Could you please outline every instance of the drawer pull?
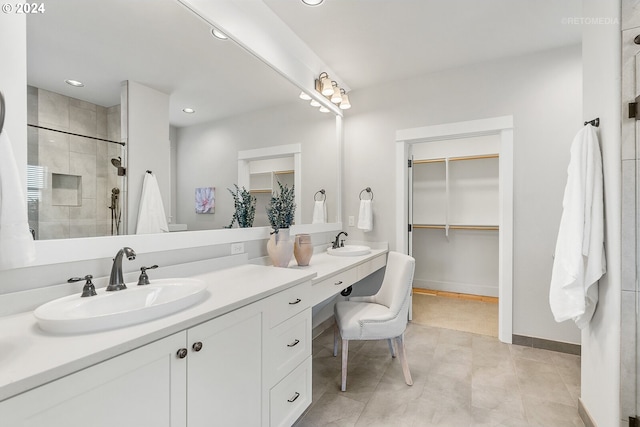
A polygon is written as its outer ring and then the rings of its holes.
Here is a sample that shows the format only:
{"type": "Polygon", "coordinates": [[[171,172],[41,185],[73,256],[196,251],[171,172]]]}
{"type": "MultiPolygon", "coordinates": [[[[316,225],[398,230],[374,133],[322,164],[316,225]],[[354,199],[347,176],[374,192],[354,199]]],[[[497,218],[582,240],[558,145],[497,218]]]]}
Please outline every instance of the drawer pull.
{"type": "Polygon", "coordinates": [[[290,403],[293,403],[300,395],[300,393],[296,392],[295,392],[294,396],[290,399],[286,400],[290,403]]]}
{"type": "Polygon", "coordinates": [[[182,348],[177,351],[177,357],[181,359],[185,358],[186,357],[188,353],[186,348],[182,348]]]}
{"type": "Polygon", "coordinates": [[[289,302],[289,305],[293,305],[297,304],[301,302],[301,299],[300,298],[296,298],[296,300],[292,302],[289,302]]]}
{"type": "Polygon", "coordinates": [[[295,340],[293,343],[289,344],[287,344],[287,347],[293,347],[297,345],[298,343],[299,345],[300,340],[296,339],[295,340]]]}
{"type": "Polygon", "coordinates": [[[344,281],[339,281],[334,284],[335,285],[337,286],[342,284],[343,282],[344,281]]]}
{"type": "Polygon", "coordinates": [[[192,347],[192,348],[195,352],[199,352],[202,348],[203,347],[203,343],[201,342],[195,342],[192,347]]]}

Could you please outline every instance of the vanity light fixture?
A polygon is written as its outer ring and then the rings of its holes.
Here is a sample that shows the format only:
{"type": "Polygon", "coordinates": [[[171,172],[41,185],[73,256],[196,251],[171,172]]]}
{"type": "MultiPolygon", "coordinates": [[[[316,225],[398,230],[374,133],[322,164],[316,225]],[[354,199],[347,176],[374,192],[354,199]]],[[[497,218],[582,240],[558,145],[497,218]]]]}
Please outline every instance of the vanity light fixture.
{"type": "MultiPolygon", "coordinates": [[[[350,102],[345,90],[339,87],[337,81],[332,81],[327,72],[322,72],[315,81],[315,88],[317,92],[321,93],[324,97],[328,99],[333,103],[340,106],[338,107],[344,110],[351,108],[350,102]]],[[[310,105],[314,107],[321,107],[320,111],[324,113],[329,112],[330,108],[323,106],[322,107],[320,102],[303,91],[302,91],[298,97],[304,100],[310,100],[310,105]]]]}
{"type": "Polygon", "coordinates": [[[302,0],[302,3],[309,6],[317,6],[323,3],[324,0],[302,0]]]}
{"type": "Polygon", "coordinates": [[[195,109],[187,107],[186,107],[182,109],[183,112],[188,114],[192,114],[195,113],[195,109]]]}
{"type": "Polygon", "coordinates": [[[84,84],[81,82],[76,80],[68,79],[64,82],[72,86],[77,87],[84,87],[84,84]]]}
{"type": "Polygon", "coordinates": [[[228,36],[216,28],[214,28],[216,27],[212,28],[211,32],[213,36],[221,40],[227,40],[228,38],[228,36]]]}

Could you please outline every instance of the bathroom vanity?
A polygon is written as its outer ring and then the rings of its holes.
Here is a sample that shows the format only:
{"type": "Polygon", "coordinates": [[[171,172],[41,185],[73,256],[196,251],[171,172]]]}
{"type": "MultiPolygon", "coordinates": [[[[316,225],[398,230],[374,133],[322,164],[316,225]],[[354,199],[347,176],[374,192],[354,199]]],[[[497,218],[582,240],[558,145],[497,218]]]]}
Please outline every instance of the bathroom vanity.
{"type": "Polygon", "coordinates": [[[108,331],[75,335],[54,335],[40,331],[32,312],[0,317],[0,421],[7,426],[101,426],[126,425],[159,426],[290,426],[311,403],[312,333],[311,308],[385,265],[387,249],[373,249],[370,254],[351,257],[336,257],[321,253],[315,254],[309,267],[277,268],[252,264],[246,264],[193,276],[207,283],[208,298],[195,306],[160,319],[108,331]]]}

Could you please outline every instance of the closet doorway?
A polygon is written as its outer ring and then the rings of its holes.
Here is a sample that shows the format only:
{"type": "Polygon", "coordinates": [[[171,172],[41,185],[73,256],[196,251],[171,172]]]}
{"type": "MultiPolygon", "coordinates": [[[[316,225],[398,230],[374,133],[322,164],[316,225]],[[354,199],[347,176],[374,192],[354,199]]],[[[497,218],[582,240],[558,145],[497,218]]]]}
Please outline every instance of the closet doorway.
{"type": "Polygon", "coordinates": [[[416,257],[416,272],[414,278],[414,289],[422,288],[443,292],[498,298],[498,337],[502,342],[512,343],[512,270],[513,202],[512,116],[402,130],[397,132],[397,186],[405,191],[398,192],[397,209],[397,249],[416,257]]]}

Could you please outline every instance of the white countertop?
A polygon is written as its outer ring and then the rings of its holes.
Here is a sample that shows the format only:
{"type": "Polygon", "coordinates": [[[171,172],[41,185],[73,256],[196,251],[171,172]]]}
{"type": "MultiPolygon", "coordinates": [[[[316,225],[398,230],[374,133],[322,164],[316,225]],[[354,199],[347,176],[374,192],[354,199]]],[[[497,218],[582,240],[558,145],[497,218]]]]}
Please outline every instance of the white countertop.
{"type": "Polygon", "coordinates": [[[288,268],[300,271],[309,271],[317,274],[312,280],[312,284],[319,282],[325,279],[338,274],[357,265],[362,264],[376,257],[387,253],[388,249],[376,249],[372,248],[370,254],[355,256],[339,256],[329,255],[326,251],[322,252],[314,253],[310,261],[310,265],[301,267],[297,265],[294,258],[288,268]]]}
{"type": "Polygon", "coordinates": [[[180,312],[155,320],[127,327],[101,332],[73,335],[55,335],[43,332],[38,326],[32,312],[21,313],[0,318],[0,401],[64,376],[209,320],[311,279],[313,283],[327,278],[386,253],[387,249],[372,249],[371,254],[347,257],[330,256],[325,252],[314,253],[308,267],[298,267],[293,259],[290,268],[277,268],[270,266],[247,264],[192,276],[204,280],[208,285],[209,297],[201,303],[180,312]]]}
{"type": "Polygon", "coordinates": [[[209,297],[204,301],[185,310],[163,318],[127,327],[101,332],[76,335],[55,335],[43,332],[37,325],[33,312],[23,313],[0,318],[0,401],[63,376],[77,371],[221,315],[308,280],[315,276],[315,272],[253,265],[248,264],[194,276],[208,283],[209,297]]]}

